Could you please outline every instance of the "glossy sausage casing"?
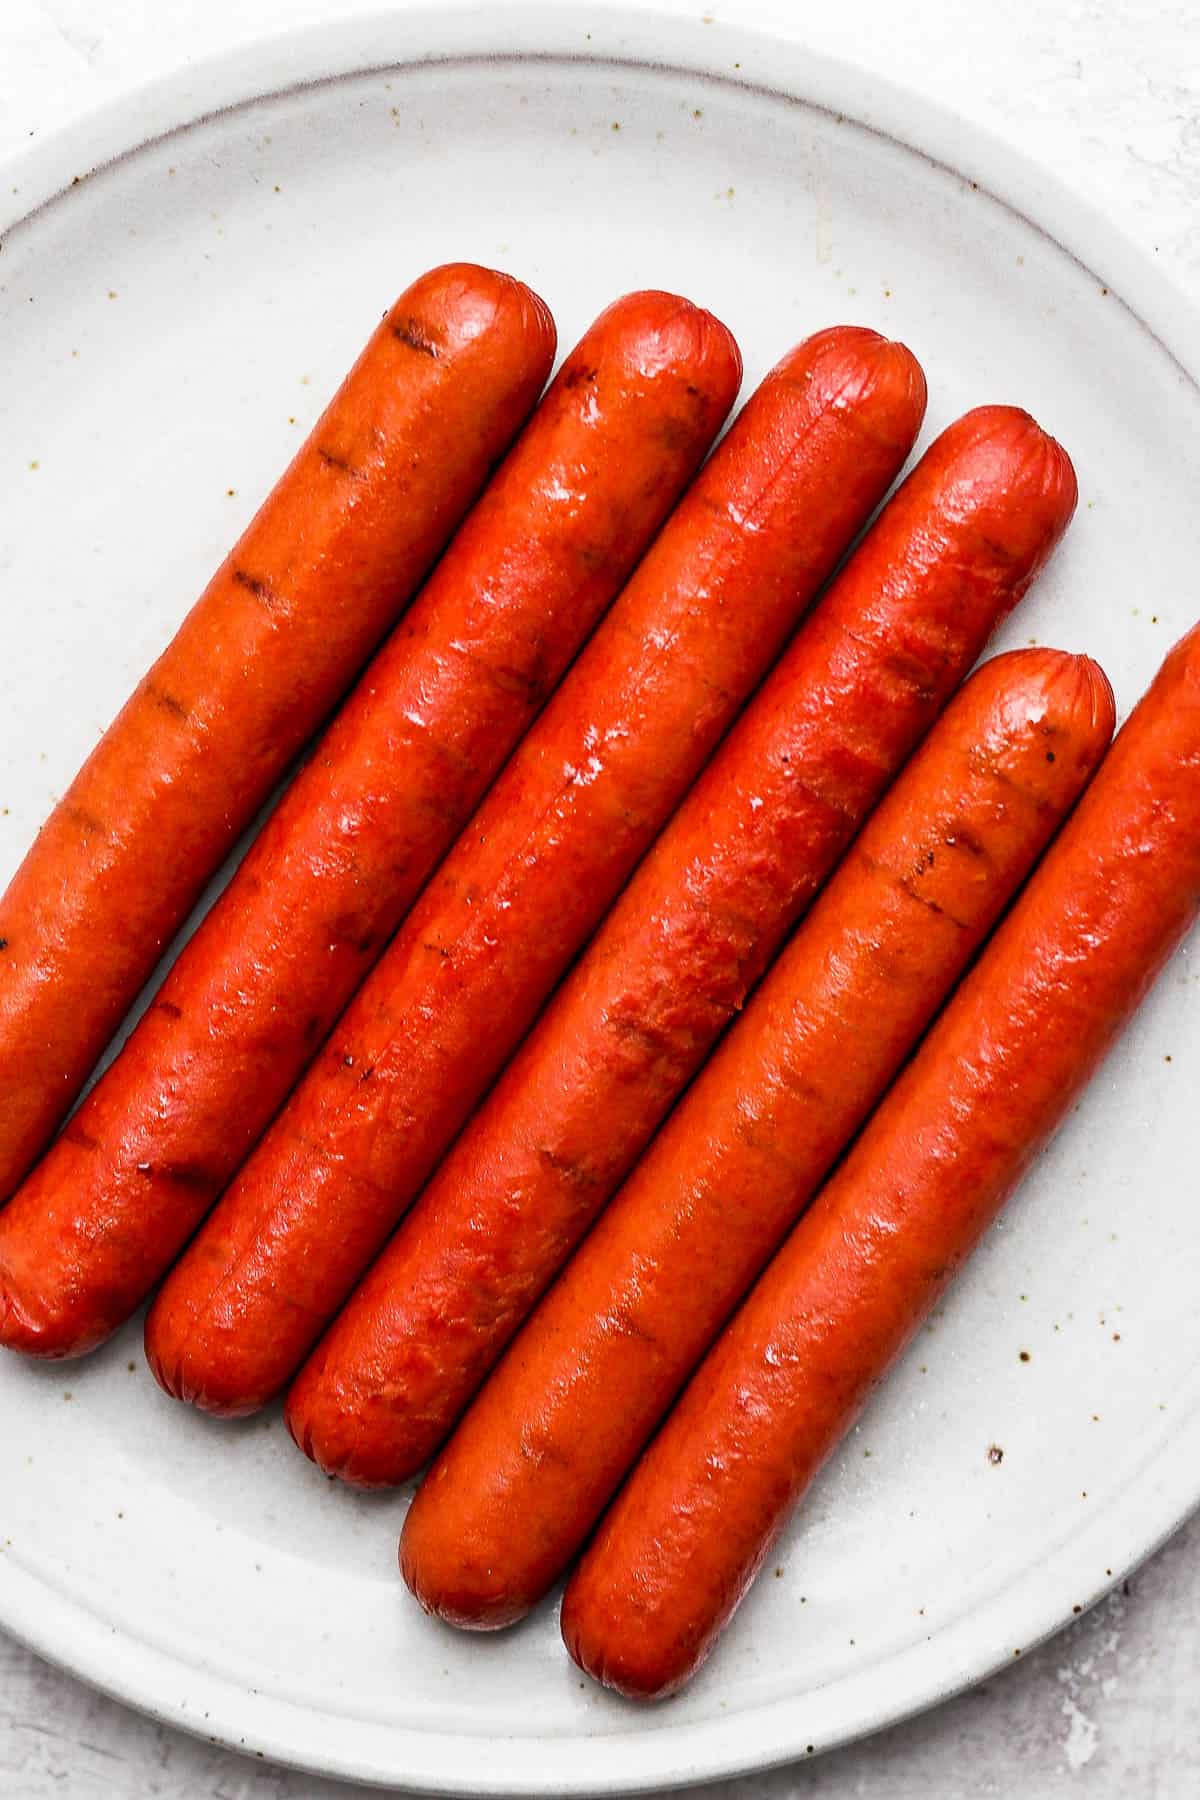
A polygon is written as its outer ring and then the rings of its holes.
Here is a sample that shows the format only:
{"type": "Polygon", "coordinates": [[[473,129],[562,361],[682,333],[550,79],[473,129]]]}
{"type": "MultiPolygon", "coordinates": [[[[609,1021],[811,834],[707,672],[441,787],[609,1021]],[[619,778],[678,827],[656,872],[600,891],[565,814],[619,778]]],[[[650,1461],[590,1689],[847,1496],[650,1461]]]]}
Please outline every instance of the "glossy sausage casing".
{"type": "Polygon", "coordinates": [[[562,1617],[570,1654],[591,1674],[635,1698],[667,1694],[683,1684],[706,1656],[805,1489],[1074,1101],[1196,914],[1200,891],[1200,637],[1198,630],[1176,647],[1015,907],[857,1142],[714,1347],[612,1509],[568,1587],[562,1617]]]}
{"type": "Polygon", "coordinates": [[[798,914],[810,901],[872,803],[945,703],[993,629],[1056,542],[1074,502],[1074,479],[1065,456],[1024,413],[986,408],[943,433],[890,504],[631,882],[577,969],[296,1384],[287,1408],[291,1429],[326,1469],[363,1483],[398,1482],[426,1461],[566,1256],[628,1169],[798,914]]]}
{"type": "Polygon", "coordinates": [[[392,307],[307,441],[160,658],[103,737],[44,827],[0,901],[0,1200],[12,1193],[58,1125],[176,928],[270,791],[398,615],[537,398],[554,357],[554,327],[544,304],[518,281],[485,269],[457,263],[424,275],[392,307]]]}
{"type": "Polygon", "coordinates": [[[1093,663],[1056,652],[1026,651],[997,659],[974,678],[900,778],[794,939],[517,1343],[438,1464],[405,1529],[405,1569],[422,1599],[448,1618],[477,1622],[481,1591],[493,1595],[483,1617],[524,1608],[568,1565],[695,1364],[901,1063],[1103,753],[1113,722],[1111,693],[1093,663]],[[496,1548],[522,1503],[536,1523],[513,1550],[496,1548]],[[486,1436],[506,1445],[489,1474],[481,1468],[486,1436]],[[506,1446],[519,1443],[533,1473],[525,1478],[506,1446]]]}
{"type": "Polygon", "coordinates": [[[144,1020],[0,1223],[0,1279],[24,1325],[0,1336],[43,1355],[78,1353],[119,1324],[158,1279],[263,1130],[696,468],[733,402],[740,366],[734,342],[712,318],[673,295],[643,292],[610,306],[578,345],[426,585],[290,788],[232,880],[180,957],[144,1020]]]}
{"type": "Polygon", "coordinates": [[[387,1236],[519,1041],[542,1004],[897,471],[920,424],[925,385],[909,352],[866,331],[850,328],[823,333],[791,353],[762,384],[681,503],[335,1031],[333,1037],[163,1291],[148,1324],[148,1349],[158,1377],[170,1391],[218,1412],[250,1411],[282,1387],[387,1236]]]}

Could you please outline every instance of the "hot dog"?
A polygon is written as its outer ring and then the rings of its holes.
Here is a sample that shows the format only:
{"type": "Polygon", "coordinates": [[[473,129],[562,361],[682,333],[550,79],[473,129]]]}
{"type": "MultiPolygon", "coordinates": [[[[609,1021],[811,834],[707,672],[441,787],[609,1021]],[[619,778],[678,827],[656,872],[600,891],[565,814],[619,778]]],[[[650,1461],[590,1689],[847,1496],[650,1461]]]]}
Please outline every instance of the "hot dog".
{"type": "Polygon", "coordinates": [[[405,1529],[405,1573],[422,1603],[454,1622],[500,1624],[526,1610],[570,1563],[681,1385],[885,1087],[1087,779],[1112,734],[1111,691],[1093,663],[1056,652],[1028,651],[996,659],[969,683],[879,809],[798,933],[530,1324],[431,1474],[405,1529]],[[536,1509],[514,1552],[494,1547],[521,1506],[536,1509]],[[491,1472],[481,1462],[485,1440],[505,1446],[491,1472]],[[531,1473],[514,1470],[517,1444],[531,1473]]]}
{"type": "Polygon", "coordinates": [[[1075,480],[1065,456],[1024,413],[994,408],[970,415],[939,439],[883,514],[635,877],[563,991],[298,1380],[287,1405],[290,1427],[326,1470],[363,1483],[398,1482],[426,1461],[550,1279],[628,1169],[884,786],[944,705],[986,639],[1057,541],[1074,504],[1075,480]]]}
{"type": "Polygon", "coordinates": [[[671,295],[643,292],[609,307],[572,353],[511,454],[184,952],[128,1044],[0,1221],[0,1286],[13,1308],[0,1339],[43,1356],[80,1353],[116,1328],[163,1272],[268,1123],[597,618],[615,594],[703,457],[733,401],[741,368],[735,344],[712,316],[671,295]]]}
{"type": "Polygon", "coordinates": [[[165,650],[104,736],[43,828],[0,902],[0,1201],[8,1197],[46,1145],[176,928],[284,771],[397,617],[536,400],[554,357],[554,327],[544,304],[522,284],[489,270],[457,263],[424,275],[390,309],[312,434],[165,650]]]}
{"type": "Polygon", "coordinates": [[[285,1383],[419,1189],[654,836],[896,472],[920,424],[925,384],[910,353],[868,331],[846,328],[820,334],[789,354],[760,387],[686,497],[338,1027],[327,1048],[164,1289],[147,1323],[148,1354],[163,1386],[216,1412],[251,1411],[285,1383]]]}
{"type": "Polygon", "coordinates": [[[1200,632],[1195,631],[1174,650],[1022,897],[859,1139],[716,1344],[614,1506],[567,1588],[563,1636],[579,1666],[628,1695],[651,1699],[685,1683],[709,1652],[799,1498],[1105,1055],[1196,912],[1200,892],[1200,632]]]}

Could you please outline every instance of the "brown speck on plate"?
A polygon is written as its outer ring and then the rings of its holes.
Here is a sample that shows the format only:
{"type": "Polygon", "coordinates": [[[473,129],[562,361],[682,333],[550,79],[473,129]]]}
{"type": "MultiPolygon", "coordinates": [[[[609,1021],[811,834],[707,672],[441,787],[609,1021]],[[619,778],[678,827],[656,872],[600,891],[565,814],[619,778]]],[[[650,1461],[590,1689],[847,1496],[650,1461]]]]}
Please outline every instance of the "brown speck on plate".
{"type": "Polygon", "coordinates": [[[987,1459],[990,1465],[999,1465],[1003,1460],[1004,1452],[1002,1447],[994,1443],[987,1449],[987,1459]]]}

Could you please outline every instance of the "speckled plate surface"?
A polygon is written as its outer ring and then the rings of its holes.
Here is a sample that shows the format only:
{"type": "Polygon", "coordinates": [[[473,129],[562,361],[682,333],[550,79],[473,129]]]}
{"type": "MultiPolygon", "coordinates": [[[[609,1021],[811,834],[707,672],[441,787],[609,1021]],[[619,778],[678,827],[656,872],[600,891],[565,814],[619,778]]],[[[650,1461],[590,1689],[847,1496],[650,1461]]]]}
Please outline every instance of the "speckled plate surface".
{"type": "MultiPolygon", "coordinates": [[[[566,344],[623,287],[669,285],[716,309],[744,345],[748,387],[791,341],[835,320],[867,321],[907,339],[929,371],[929,436],[970,403],[997,399],[1029,405],[1074,453],[1083,500],[1068,546],[1005,634],[1096,653],[1127,707],[1200,606],[1194,571],[1200,436],[1197,323],[1183,299],[1049,178],[942,113],[774,38],[641,13],[512,7],[499,16],[405,10],[239,53],[108,108],[5,171],[2,276],[5,636],[0,671],[0,878],[8,877],[49,806],[273,479],[390,297],[425,265],[460,255],[509,267],[547,296],[566,344]]],[[[1070,1618],[1160,1541],[1200,1497],[1200,1385],[1195,1317],[1198,1230],[1192,1210],[1200,1024],[1195,956],[1183,951],[1087,1098],[822,1481],[720,1651],[683,1699],[639,1712],[584,1684],[561,1653],[551,1606],[509,1636],[465,1640],[424,1621],[401,1588],[393,1556],[406,1497],[361,1498],[331,1487],[291,1448],[277,1416],[223,1428],[170,1404],[148,1378],[136,1326],[91,1361],[66,1369],[0,1364],[0,1623],[76,1673],[173,1723],[308,1769],[429,1790],[563,1794],[679,1783],[803,1756],[877,1727],[985,1675],[1070,1618]]]]}

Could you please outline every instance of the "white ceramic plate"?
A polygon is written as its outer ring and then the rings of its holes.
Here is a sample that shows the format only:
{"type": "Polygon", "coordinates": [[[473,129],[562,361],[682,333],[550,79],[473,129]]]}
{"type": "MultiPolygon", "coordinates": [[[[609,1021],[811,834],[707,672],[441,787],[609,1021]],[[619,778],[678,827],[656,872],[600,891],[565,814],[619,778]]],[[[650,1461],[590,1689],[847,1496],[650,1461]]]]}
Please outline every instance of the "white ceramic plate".
{"type": "MultiPolygon", "coordinates": [[[[1195,497],[1200,488],[1200,397],[1187,370],[1199,341],[1189,309],[1134,253],[1036,171],[942,115],[789,45],[696,22],[519,8],[486,19],[440,9],[302,37],[190,73],[97,116],[12,169],[0,206],[15,219],[2,258],[5,631],[0,677],[0,879],[269,484],[391,296],[423,267],[452,256],[495,262],[530,280],[552,303],[565,345],[622,288],[679,288],[724,316],[745,347],[748,386],[799,336],[836,320],[868,321],[905,338],[928,367],[931,434],[972,402],[1025,403],[1071,447],[1083,498],[1069,546],[1005,635],[1092,650],[1128,705],[1197,610],[1195,497]]],[[[562,1655],[552,1607],[502,1638],[459,1638],[423,1619],[400,1586],[393,1557],[406,1497],[360,1498],[327,1484],[290,1446],[276,1413],[238,1428],[218,1427],[163,1399],[144,1370],[136,1327],[91,1361],[71,1367],[0,1366],[0,1621],[48,1657],[167,1721],[305,1768],[420,1788],[565,1794],[683,1782],[806,1755],[897,1718],[997,1668],[1089,1603],[1173,1528],[1200,1495],[1194,1186],[1200,1011],[1187,953],[1177,959],[1120,1051],[812,1497],[716,1658],[683,1699],[640,1712],[585,1684],[562,1655]]]]}

